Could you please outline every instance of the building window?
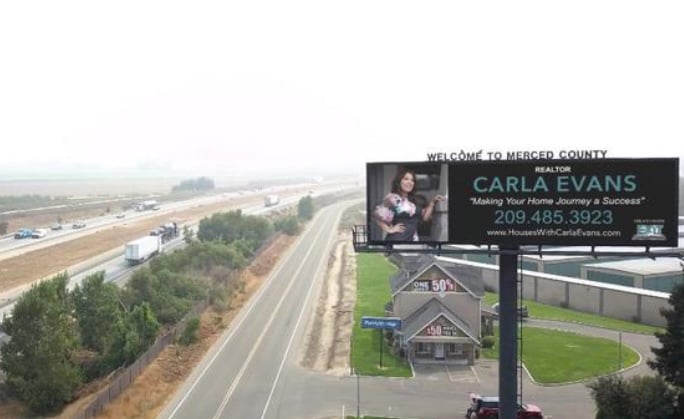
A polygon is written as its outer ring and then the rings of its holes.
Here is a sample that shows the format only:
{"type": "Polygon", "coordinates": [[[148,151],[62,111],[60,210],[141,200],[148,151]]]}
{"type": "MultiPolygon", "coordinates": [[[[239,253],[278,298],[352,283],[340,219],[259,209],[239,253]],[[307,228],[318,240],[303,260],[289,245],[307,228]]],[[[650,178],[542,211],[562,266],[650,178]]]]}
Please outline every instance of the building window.
{"type": "Polygon", "coordinates": [[[461,344],[452,343],[448,344],[448,353],[451,355],[462,355],[463,353],[463,348],[462,344],[461,344]]]}
{"type": "Polygon", "coordinates": [[[416,342],[416,353],[419,354],[426,354],[430,353],[430,348],[428,344],[422,342],[418,342],[417,344],[416,342]]]}

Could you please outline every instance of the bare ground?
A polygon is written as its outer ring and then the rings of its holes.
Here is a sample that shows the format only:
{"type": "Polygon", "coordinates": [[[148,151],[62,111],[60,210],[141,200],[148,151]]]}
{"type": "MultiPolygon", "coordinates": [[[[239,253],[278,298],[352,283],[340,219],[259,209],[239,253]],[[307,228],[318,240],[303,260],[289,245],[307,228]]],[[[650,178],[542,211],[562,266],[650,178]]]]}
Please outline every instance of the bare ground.
{"type": "Polygon", "coordinates": [[[353,321],[353,310],[355,301],[356,289],[355,261],[350,233],[340,233],[331,255],[325,280],[321,287],[315,312],[307,328],[307,344],[302,353],[301,365],[316,371],[339,376],[349,373],[350,337],[353,321]]]}

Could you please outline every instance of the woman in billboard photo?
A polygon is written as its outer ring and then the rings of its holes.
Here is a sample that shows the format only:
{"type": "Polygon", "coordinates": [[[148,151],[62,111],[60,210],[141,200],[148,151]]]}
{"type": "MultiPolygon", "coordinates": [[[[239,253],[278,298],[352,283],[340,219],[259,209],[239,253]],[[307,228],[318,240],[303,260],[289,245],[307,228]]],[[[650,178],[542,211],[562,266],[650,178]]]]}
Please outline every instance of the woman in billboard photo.
{"type": "Polygon", "coordinates": [[[418,241],[418,227],[421,222],[430,220],[433,214],[434,208],[437,203],[446,199],[438,194],[428,203],[425,197],[415,194],[416,182],[416,174],[411,170],[404,168],[399,168],[391,183],[390,192],[386,195],[381,203],[374,208],[373,215],[375,222],[385,234],[385,241],[403,242],[418,241]]]}

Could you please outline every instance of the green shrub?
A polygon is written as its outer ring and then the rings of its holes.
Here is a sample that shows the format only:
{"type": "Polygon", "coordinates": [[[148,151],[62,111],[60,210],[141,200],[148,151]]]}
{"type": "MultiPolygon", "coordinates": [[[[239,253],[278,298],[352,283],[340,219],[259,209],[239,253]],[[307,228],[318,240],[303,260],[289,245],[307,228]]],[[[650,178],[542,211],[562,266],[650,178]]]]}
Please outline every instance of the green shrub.
{"type": "Polygon", "coordinates": [[[179,343],[183,345],[188,345],[193,343],[197,341],[200,322],[199,317],[192,317],[187,323],[185,327],[179,340],[179,343]]]}
{"type": "Polygon", "coordinates": [[[300,227],[298,218],[294,215],[290,215],[277,219],[274,223],[274,227],[276,231],[280,231],[286,234],[291,236],[296,235],[299,231],[300,227]]]}
{"type": "Polygon", "coordinates": [[[494,337],[492,336],[486,336],[482,338],[482,348],[485,349],[489,349],[494,347],[495,341],[494,337]]]}

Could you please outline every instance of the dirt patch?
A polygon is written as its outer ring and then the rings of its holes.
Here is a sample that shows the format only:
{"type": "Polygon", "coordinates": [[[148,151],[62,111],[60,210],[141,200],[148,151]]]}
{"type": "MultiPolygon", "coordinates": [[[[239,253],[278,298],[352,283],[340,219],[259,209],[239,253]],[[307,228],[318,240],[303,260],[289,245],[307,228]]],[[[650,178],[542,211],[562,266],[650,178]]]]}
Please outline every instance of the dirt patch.
{"type": "Polygon", "coordinates": [[[350,339],[353,321],[353,310],[355,302],[356,289],[355,260],[350,233],[343,232],[335,244],[329,263],[328,271],[319,293],[315,313],[307,328],[307,343],[305,348],[302,352],[301,364],[307,368],[333,375],[341,376],[349,373],[350,339]]]}
{"type": "MultiPolygon", "coordinates": [[[[278,236],[249,267],[240,274],[240,280],[244,285],[244,290],[234,296],[229,307],[219,312],[210,308],[203,313],[200,319],[200,329],[198,342],[188,346],[172,344],[168,346],[145,370],[114,402],[107,406],[99,418],[106,419],[135,418],[152,418],[157,416],[174,395],[177,388],[182,385],[195,367],[244,305],[260,287],[274,265],[297,238],[286,236],[278,236]]],[[[80,409],[86,406],[96,395],[92,394],[77,401],[66,407],[58,417],[64,419],[72,417],[80,409]]]]}

